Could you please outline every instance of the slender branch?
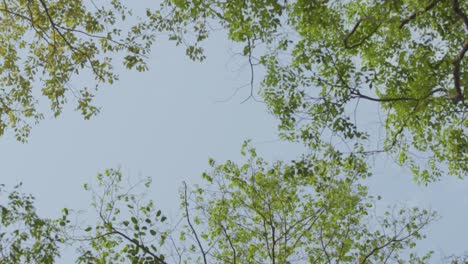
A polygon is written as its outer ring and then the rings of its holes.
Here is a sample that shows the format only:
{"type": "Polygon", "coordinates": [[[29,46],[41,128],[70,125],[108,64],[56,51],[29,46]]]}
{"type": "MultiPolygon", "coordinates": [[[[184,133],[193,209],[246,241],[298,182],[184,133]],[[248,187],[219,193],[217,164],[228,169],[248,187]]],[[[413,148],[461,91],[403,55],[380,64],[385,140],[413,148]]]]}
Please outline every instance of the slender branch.
{"type": "MultiPolygon", "coordinates": [[[[179,264],[182,263],[182,255],[179,251],[176,244],[175,243],[174,238],[173,240],[172,236],[170,236],[170,239],[172,243],[173,247],[175,250],[178,257],[178,262],[179,264]]],[[[173,258],[175,258],[174,256],[173,258]]]]}
{"type": "Polygon", "coordinates": [[[249,67],[250,69],[250,81],[249,79],[250,92],[249,96],[241,102],[241,104],[245,103],[247,101],[251,98],[256,102],[263,102],[260,100],[256,99],[256,97],[254,95],[254,81],[255,79],[254,64],[252,60],[253,58],[252,52],[254,48],[255,45],[253,40],[248,36],[247,35],[248,51],[248,55],[247,53],[249,67]]]}
{"type": "Polygon", "coordinates": [[[264,233],[265,242],[267,249],[268,254],[271,259],[272,257],[270,249],[270,245],[269,241],[267,228],[266,225],[267,222],[266,219],[263,219],[263,223],[264,233]]]}
{"type": "Polygon", "coordinates": [[[331,257],[329,255],[327,251],[327,247],[328,243],[325,244],[323,238],[323,229],[324,228],[320,227],[320,237],[319,235],[320,244],[324,253],[326,257],[328,262],[326,263],[332,263],[331,261],[331,257]]]}
{"type": "MultiPolygon", "coordinates": [[[[126,48],[129,48],[130,46],[129,44],[118,41],[108,37],[89,33],[82,30],[67,27],[59,26],[61,25],[56,25],[56,27],[67,31],[70,32],[78,33],[82,34],[91,38],[102,39],[108,40],[109,41],[117,45],[122,46],[126,48]]],[[[130,52],[143,58],[144,58],[148,59],[149,57],[147,55],[136,52],[130,50],[130,52]]]]}
{"type": "Polygon", "coordinates": [[[39,1],[44,9],[46,15],[51,25],[52,29],[52,30],[56,31],[69,47],[73,50],[75,50],[76,49],[63,34],[62,32],[58,30],[58,28],[53,19],[46,4],[43,0],[39,0],[39,1]]]}
{"type": "MultiPolygon", "coordinates": [[[[66,27],[59,25],[54,22],[52,18],[49,10],[45,2],[40,0],[41,5],[44,9],[47,18],[51,24],[53,30],[57,32],[66,43],[73,51],[77,49],[70,43],[59,29],[65,30],[69,32],[79,33],[92,38],[101,39],[105,39],[115,44],[128,48],[129,46],[128,44],[106,37],[108,36],[103,36],[89,33],[85,31],[78,29],[66,27]]],[[[21,18],[30,22],[33,28],[37,32],[35,23],[34,22],[34,18],[30,9],[29,2],[28,3],[28,8],[30,17],[24,15],[19,13],[9,10],[5,4],[5,8],[0,8],[0,12],[4,12],[21,18]]],[[[129,50],[133,53],[143,58],[148,58],[148,56],[129,50]]],[[[46,34],[45,30],[40,28],[41,31],[46,34]]]]}
{"type": "Polygon", "coordinates": [[[188,208],[187,191],[187,185],[184,181],[183,186],[184,184],[184,200],[186,216],[187,221],[190,228],[197,242],[199,248],[202,254],[204,263],[207,264],[206,253],[203,247],[196,231],[194,227],[191,222],[188,208]]]}
{"type": "Polygon", "coordinates": [[[357,89],[356,91],[352,91],[351,94],[360,99],[365,99],[376,102],[387,102],[406,101],[417,101],[418,99],[412,97],[408,97],[390,98],[376,98],[361,94],[357,89]]]}
{"type": "Polygon", "coordinates": [[[51,24],[52,30],[56,32],[62,38],[66,45],[70,48],[72,52],[77,53],[84,55],[90,66],[92,70],[99,80],[100,81],[104,81],[105,77],[101,74],[99,72],[96,68],[90,56],[85,52],[79,49],[74,46],[73,45],[59,29],[59,27],[54,21],[44,0],[39,0],[39,1],[44,9],[47,18],[51,24]]]}
{"type": "Polygon", "coordinates": [[[415,19],[422,14],[423,14],[429,11],[434,8],[437,4],[441,2],[443,0],[436,0],[434,1],[433,1],[428,5],[425,7],[423,11],[417,11],[412,14],[408,17],[401,21],[399,28],[401,29],[402,28],[411,21],[415,19]]]}
{"type": "Polygon", "coordinates": [[[0,8],[0,12],[4,12],[9,14],[12,15],[13,15],[26,20],[32,22],[32,19],[24,15],[17,13],[6,8],[0,8]]]}
{"type": "Polygon", "coordinates": [[[446,90],[440,88],[430,91],[428,94],[421,98],[409,97],[405,97],[385,98],[376,98],[361,94],[359,90],[355,89],[351,90],[351,95],[355,96],[355,97],[377,102],[386,102],[407,101],[419,101],[424,100],[428,98],[434,94],[438,92],[446,92],[446,90]]]}
{"type": "Polygon", "coordinates": [[[356,23],[352,29],[346,36],[343,40],[346,48],[351,48],[348,45],[348,40],[356,31],[360,25],[362,21],[362,19],[359,19],[357,23],[356,23]]]}
{"type": "Polygon", "coordinates": [[[344,250],[346,243],[346,241],[349,236],[349,234],[351,230],[349,224],[346,228],[346,232],[345,233],[344,238],[342,238],[341,246],[339,252],[338,257],[338,261],[342,261],[342,259],[346,253],[346,251],[344,254],[344,250]]]}
{"type": "Polygon", "coordinates": [[[368,259],[374,254],[384,248],[392,244],[399,243],[404,241],[412,236],[423,227],[419,227],[415,232],[413,232],[402,238],[396,238],[396,237],[391,239],[387,242],[380,246],[374,248],[371,252],[366,255],[360,263],[361,264],[365,264],[367,260],[368,259]]]}
{"type": "Polygon", "coordinates": [[[12,109],[5,103],[4,98],[0,97],[0,103],[2,107],[0,109],[0,113],[6,113],[12,111],[12,109]]]}
{"type": "Polygon", "coordinates": [[[233,264],[236,264],[237,263],[236,259],[237,255],[236,250],[234,246],[228,233],[227,232],[226,228],[220,223],[221,224],[219,224],[228,241],[229,245],[231,248],[233,252],[233,264]]]}
{"type": "MultiPolygon", "coordinates": [[[[49,46],[51,45],[49,40],[50,38],[50,37],[46,30],[42,29],[40,26],[36,25],[34,18],[33,13],[31,9],[31,1],[28,1],[27,4],[27,8],[30,18],[30,22],[32,27],[38,36],[44,40],[49,46]]],[[[56,45],[52,45],[54,49],[54,56],[57,49],[56,45]]]]}
{"type": "Polygon", "coordinates": [[[293,248],[294,248],[299,244],[301,240],[306,234],[308,232],[313,228],[315,224],[319,219],[320,217],[326,210],[323,206],[318,212],[317,214],[316,212],[315,218],[309,218],[309,220],[303,226],[309,225],[297,238],[292,247],[293,248]],[[312,223],[311,221],[312,219],[312,223]]]}
{"type": "Polygon", "coordinates": [[[330,58],[333,65],[337,73],[338,78],[344,87],[350,90],[351,98],[355,97],[356,98],[361,99],[359,98],[366,99],[371,101],[380,102],[384,102],[405,101],[417,101],[424,100],[428,98],[435,93],[445,91],[444,89],[436,89],[427,94],[425,97],[421,98],[408,97],[390,98],[376,98],[361,94],[359,90],[355,87],[351,87],[346,81],[340,73],[340,71],[335,61],[329,51],[330,58]]]}
{"type": "Polygon", "coordinates": [[[358,21],[352,29],[345,37],[343,40],[345,48],[350,49],[356,48],[357,47],[361,45],[367,40],[374,35],[380,27],[381,25],[381,23],[378,24],[373,30],[373,31],[363,38],[358,42],[354,44],[350,45],[348,42],[350,37],[353,36],[361,24],[364,20],[370,20],[374,18],[372,17],[366,17],[358,20],[358,21]]]}
{"type": "Polygon", "coordinates": [[[384,264],[386,264],[394,252],[395,250],[395,248],[392,248],[388,254],[385,259],[384,264]]]}
{"type": "MultiPolygon", "coordinates": [[[[408,239],[416,234],[420,231],[429,223],[430,219],[428,217],[419,227],[412,232],[403,237],[399,238],[396,236],[391,239],[382,245],[377,247],[373,248],[370,253],[367,254],[360,263],[361,264],[365,264],[366,262],[371,256],[384,248],[393,244],[400,243],[408,239]]],[[[403,231],[403,230],[404,229],[400,230],[403,231]]],[[[387,258],[389,257],[388,255],[387,258]]]]}
{"type": "Polygon", "coordinates": [[[163,260],[158,256],[149,250],[148,249],[147,247],[141,244],[137,241],[133,239],[132,239],[125,234],[119,231],[114,228],[112,228],[113,232],[121,236],[130,242],[131,242],[146,253],[151,256],[155,259],[161,264],[169,264],[163,260]]]}
{"type": "Polygon", "coordinates": [[[407,124],[407,119],[406,121],[395,134],[392,141],[390,145],[385,146],[384,149],[385,152],[389,151],[394,147],[395,147],[398,141],[398,137],[402,134],[407,124]]]}
{"type": "Polygon", "coordinates": [[[275,228],[274,224],[272,211],[271,209],[271,205],[269,202],[267,205],[270,215],[270,219],[269,223],[272,234],[272,264],[276,264],[276,256],[275,252],[276,242],[277,242],[275,236],[276,231],[275,228]]]}
{"type": "Polygon", "coordinates": [[[110,236],[118,233],[111,231],[109,232],[105,233],[96,236],[88,237],[73,237],[72,239],[75,241],[81,241],[79,242],[86,241],[91,241],[106,237],[106,236],[110,236]]]}
{"type": "Polygon", "coordinates": [[[314,214],[309,215],[297,221],[293,224],[288,227],[285,231],[286,234],[290,232],[295,227],[303,222],[305,222],[301,227],[305,226],[309,223],[311,218],[317,217],[321,214],[324,209],[325,208],[321,208],[314,214]]]}

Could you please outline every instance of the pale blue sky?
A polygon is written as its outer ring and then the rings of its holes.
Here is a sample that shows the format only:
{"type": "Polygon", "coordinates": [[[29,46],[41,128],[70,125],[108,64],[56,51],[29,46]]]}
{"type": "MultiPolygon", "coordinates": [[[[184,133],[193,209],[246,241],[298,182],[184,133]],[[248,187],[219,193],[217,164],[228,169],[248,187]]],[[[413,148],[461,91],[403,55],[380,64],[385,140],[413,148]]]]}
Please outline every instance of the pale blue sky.
{"type": "MultiPolygon", "coordinates": [[[[82,189],[82,184],[93,179],[96,173],[108,168],[120,166],[125,174],[132,177],[149,176],[153,178],[155,192],[150,196],[171,215],[178,209],[178,190],[182,181],[199,182],[200,175],[207,167],[207,160],[211,157],[219,160],[240,159],[239,151],[243,140],[250,138],[260,154],[270,159],[292,159],[302,153],[302,147],[278,141],[275,121],[262,104],[251,101],[239,104],[249,93],[248,88],[243,89],[228,102],[216,102],[230,96],[235,88],[246,83],[250,78],[247,67],[242,67],[242,58],[233,58],[229,50],[231,46],[220,38],[209,41],[206,47],[208,58],[204,63],[193,63],[184,56],[184,50],[164,41],[155,47],[150,60],[150,71],[145,73],[121,71],[121,80],[112,87],[107,87],[98,94],[97,101],[102,108],[101,114],[89,121],[84,121],[81,116],[70,108],[58,119],[47,118],[34,128],[28,144],[17,143],[8,135],[0,139],[0,165],[2,169],[1,182],[11,186],[20,181],[24,182],[24,190],[35,195],[40,213],[50,216],[57,215],[62,207],[86,208],[90,198],[82,189]]],[[[371,192],[383,195],[385,203],[405,203],[429,207],[439,212],[443,219],[431,225],[427,232],[429,239],[420,245],[422,249],[432,249],[446,254],[463,253],[468,243],[468,181],[447,178],[428,187],[418,186],[412,182],[408,172],[398,168],[386,157],[375,161],[376,175],[370,180],[371,192]]],[[[77,81],[75,85],[88,82],[84,79],[77,81]]]]}

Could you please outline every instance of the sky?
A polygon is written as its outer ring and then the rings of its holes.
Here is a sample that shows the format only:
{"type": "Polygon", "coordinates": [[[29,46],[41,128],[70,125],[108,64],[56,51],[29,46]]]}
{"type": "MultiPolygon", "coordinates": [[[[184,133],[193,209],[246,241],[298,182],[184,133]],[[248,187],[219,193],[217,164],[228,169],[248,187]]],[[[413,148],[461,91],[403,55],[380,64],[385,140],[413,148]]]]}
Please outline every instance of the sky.
{"type": "MultiPolygon", "coordinates": [[[[244,140],[251,139],[260,154],[269,160],[294,158],[306,151],[301,145],[279,141],[276,128],[277,122],[267,111],[265,105],[251,100],[241,103],[249,94],[249,88],[244,88],[231,98],[236,89],[249,81],[250,75],[244,59],[233,55],[232,46],[221,37],[216,37],[206,43],[207,60],[201,63],[191,62],[184,54],[184,50],[164,41],[156,45],[149,60],[150,70],[144,74],[119,69],[120,81],[98,93],[96,102],[103,109],[98,116],[86,122],[70,105],[58,119],[48,116],[34,128],[27,144],[16,142],[10,134],[0,138],[0,182],[10,187],[19,182],[25,183],[23,190],[36,196],[38,211],[45,216],[58,216],[62,207],[86,209],[90,201],[89,196],[82,187],[85,182],[91,182],[97,173],[109,168],[120,168],[125,175],[133,178],[152,177],[154,186],[151,196],[157,205],[170,215],[179,207],[178,192],[183,180],[190,184],[199,183],[201,173],[208,169],[208,158],[219,160],[240,160],[240,148],[244,140]]],[[[382,205],[395,203],[428,207],[439,212],[441,218],[427,229],[428,239],[419,244],[422,251],[431,249],[446,255],[464,253],[468,240],[468,181],[448,177],[426,187],[414,184],[408,171],[395,165],[390,159],[384,157],[374,160],[375,174],[368,182],[371,192],[382,195],[384,199],[382,205]]],[[[90,81],[85,78],[76,80],[75,85],[85,84],[90,81]]],[[[68,263],[65,257],[62,263],[68,263]]]]}

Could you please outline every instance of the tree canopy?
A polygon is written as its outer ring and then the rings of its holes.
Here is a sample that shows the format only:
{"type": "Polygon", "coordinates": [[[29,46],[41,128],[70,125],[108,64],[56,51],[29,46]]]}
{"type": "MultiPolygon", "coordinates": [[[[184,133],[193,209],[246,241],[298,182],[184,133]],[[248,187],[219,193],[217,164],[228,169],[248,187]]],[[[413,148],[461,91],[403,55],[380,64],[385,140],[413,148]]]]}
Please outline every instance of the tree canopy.
{"type": "Polygon", "coordinates": [[[435,213],[416,208],[395,208],[380,215],[374,214],[376,198],[368,195],[366,187],[360,181],[368,176],[365,163],[358,159],[348,158],[341,163],[333,156],[338,154],[331,150],[322,156],[308,155],[291,162],[277,162],[269,164],[257,155],[255,150],[246,146],[243,151],[246,161],[240,164],[236,164],[230,161],[218,165],[211,160],[212,171],[203,175],[209,185],[194,189],[192,200],[188,200],[186,191],[182,194],[183,205],[187,210],[185,216],[188,222],[188,233],[195,237],[196,243],[194,247],[199,255],[198,262],[209,263],[403,263],[426,263],[431,254],[424,255],[420,257],[412,251],[418,240],[424,237],[422,230],[425,226],[435,219],[435,213]],[[197,237],[196,223],[200,232],[197,237]],[[189,207],[194,209],[189,215],[189,207]]]}
{"type": "Polygon", "coordinates": [[[92,221],[70,221],[84,216],[75,210],[63,209],[63,216],[55,220],[39,218],[35,212],[33,198],[16,190],[7,196],[7,203],[0,203],[2,225],[15,230],[0,230],[1,248],[0,262],[53,263],[59,258],[64,245],[77,249],[76,263],[259,263],[427,263],[432,253],[416,252],[416,242],[424,238],[424,229],[437,218],[435,213],[424,209],[415,208],[393,207],[381,214],[376,214],[376,203],[379,198],[370,196],[361,181],[368,176],[364,164],[358,159],[348,159],[341,163],[334,157],[337,153],[332,150],[322,156],[306,156],[290,162],[280,161],[270,164],[256,155],[255,150],[246,146],[242,152],[246,160],[239,164],[229,161],[219,164],[210,159],[211,170],[203,174],[206,184],[192,187],[185,184],[181,190],[181,218],[170,221],[157,207],[157,202],[148,197],[150,184],[149,179],[129,185],[119,170],[111,169],[97,175],[97,184],[85,184],[85,189],[91,193],[91,208],[84,217],[89,220],[94,214],[97,218],[92,221]]]}
{"type": "Polygon", "coordinates": [[[418,180],[427,182],[448,174],[464,177],[468,171],[467,104],[467,87],[468,76],[465,55],[468,49],[468,18],[466,13],[468,2],[455,0],[417,0],[345,1],[300,0],[296,1],[254,0],[225,1],[213,0],[200,1],[166,0],[153,16],[159,27],[173,32],[173,39],[191,41],[193,46],[202,51],[201,41],[207,38],[214,28],[224,28],[229,39],[242,45],[242,51],[252,67],[260,64],[267,73],[261,79],[261,94],[272,113],[281,120],[280,128],[285,138],[304,142],[315,148],[324,143],[323,135],[333,134],[336,138],[348,142],[358,142],[366,147],[362,151],[370,154],[384,152],[394,155],[401,164],[409,166],[418,180]],[[382,122],[386,130],[383,144],[379,144],[381,139],[369,132],[369,127],[362,127],[362,114],[356,114],[361,106],[368,110],[371,103],[375,103],[383,111],[382,122]],[[427,156],[427,159],[415,159],[419,156],[427,156]]]}

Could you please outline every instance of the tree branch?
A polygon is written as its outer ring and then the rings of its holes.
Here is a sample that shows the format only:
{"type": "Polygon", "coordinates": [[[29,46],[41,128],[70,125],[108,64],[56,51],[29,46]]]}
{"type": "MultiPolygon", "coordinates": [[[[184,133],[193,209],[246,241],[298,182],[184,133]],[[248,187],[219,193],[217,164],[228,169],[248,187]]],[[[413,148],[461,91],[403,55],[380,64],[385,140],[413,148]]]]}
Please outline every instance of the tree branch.
{"type": "Polygon", "coordinates": [[[231,248],[233,252],[233,264],[236,264],[237,263],[236,258],[236,254],[237,256],[236,250],[226,229],[220,222],[219,224],[228,241],[229,245],[231,248]]]}
{"type": "MultiPolygon", "coordinates": [[[[468,50],[468,39],[465,39],[464,43],[462,48],[456,57],[453,61],[454,69],[453,68],[454,83],[455,89],[457,93],[455,99],[454,97],[454,102],[458,102],[460,101],[464,102],[464,96],[463,92],[461,88],[460,80],[461,62],[463,60],[464,56],[468,50]]],[[[453,10],[458,17],[462,20],[466,28],[468,29],[468,17],[460,8],[459,1],[457,0],[452,0],[452,4],[453,10]]]]}
{"type": "MultiPolygon", "coordinates": [[[[398,238],[398,235],[396,235],[388,241],[380,246],[378,246],[372,249],[371,252],[366,255],[360,263],[361,264],[365,264],[368,259],[374,254],[386,247],[396,243],[400,243],[403,242],[411,237],[415,235],[425,227],[430,221],[430,217],[429,217],[419,224],[421,225],[412,232],[408,233],[406,236],[398,238]]],[[[403,231],[410,223],[408,223],[399,233],[403,231]]],[[[389,257],[388,255],[387,258],[389,257]]]]}
{"type": "Polygon", "coordinates": [[[463,23],[464,23],[466,28],[468,29],[468,16],[460,9],[459,2],[458,0],[452,0],[452,3],[453,9],[457,16],[461,19],[462,19],[463,23]]]}
{"type": "Polygon", "coordinates": [[[99,72],[96,68],[92,61],[90,55],[77,48],[69,41],[63,33],[59,30],[60,26],[56,24],[55,23],[44,0],[39,0],[39,1],[44,9],[46,15],[51,25],[53,31],[57,32],[62,39],[65,43],[71,50],[72,52],[77,53],[84,55],[94,73],[100,81],[105,81],[105,77],[101,74],[99,72]]]}
{"type": "Polygon", "coordinates": [[[202,254],[203,258],[204,264],[207,264],[206,253],[203,247],[196,231],[191,222],[188,208],[187,191],[187,185],[184,181],[183,186],[184,184],[184,200],[186,216],[187,221],[190,228],[197,242],[199,248],[202,254]]]}
{"type": "Polygon", "coordinates": [[[127,240],[135,245],[146,253],[151,256],[161,264],[169,264],[163,260],[158,256],[149,250],[148,249],[147,247],[141,244],[137,241],[133,239],[132,239],[125,234],[119,231],[114,228],[112,228],[113,233],[117,234],[121,236],[127,240]]]}
{"type": "Polygon", "coordinates": [[[461,62],[463,60],[464,56],[468,50],[468,38],[464,43],[462,49],[457,56],[453,61],[454,69],[453,68],[454,83],[457,94],[455,99],[454,97],[454,102],[462,101],[463,103],[464,99],[464,95],[463,92],[461,88],[460,80],[461,62]]]}
{"type": "Polygon", "coordinates": [[[425,96],[421,98],[409,97],[405,97],[385,98],[376,98],[361,94],[359,90],[355,89],[351,90],[351,95],[353,95],[358,98],[362,99],[366,99],[371,101],[380,102],[386,102],[407,101],[419,101],[424,100],[428,98],[434,94],[438,92],[447,92],[443,89],[439,88],[431,91],[425,96]]]}
{"type": "Polygon", "coordinates": [[[370,20],[373,18],[371,17],[366,17],[358,20],[358,21],[349,33],[347,34],[343,40],[345,48],[350,49],[356,48],[357,47],[361,45],[375,33],[380,27],[381,23],[380,23],[376,26],[372,32],[363,38],[358,42],[354,44],[350,45],[348,42],[349,38],[354,35],[357,30],[361,24],[364,20],[370,20]]]}
{"type": "Polygon", "coordinates": [[[423,11],[417,11],[412,14],[408,17],[401,21],[399,28],[401,29],[402,28],[412,20],[416,19],[418,16],[427,12],[434,8],[437,4],[441,2],[443,0],[434,0],[436,1],[432,1],[429,5],[427,5],[423,11]]]}

